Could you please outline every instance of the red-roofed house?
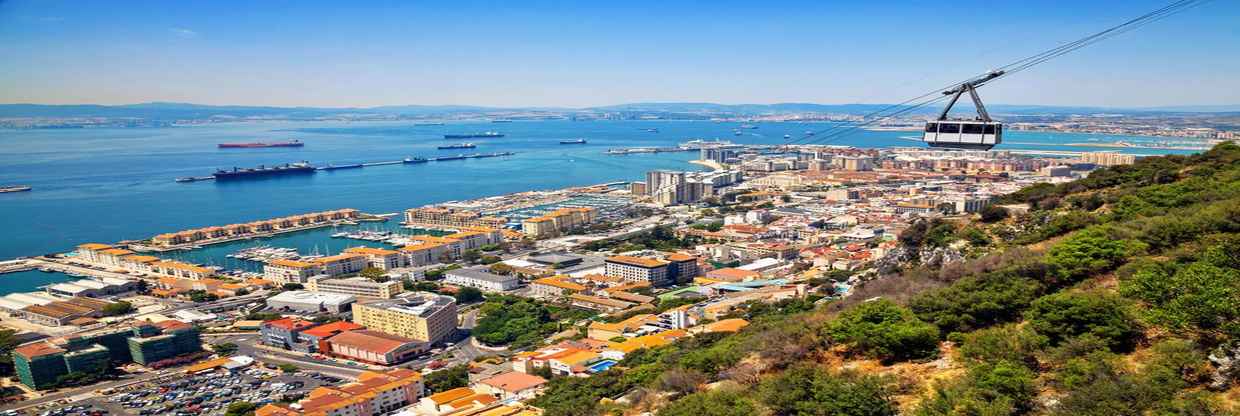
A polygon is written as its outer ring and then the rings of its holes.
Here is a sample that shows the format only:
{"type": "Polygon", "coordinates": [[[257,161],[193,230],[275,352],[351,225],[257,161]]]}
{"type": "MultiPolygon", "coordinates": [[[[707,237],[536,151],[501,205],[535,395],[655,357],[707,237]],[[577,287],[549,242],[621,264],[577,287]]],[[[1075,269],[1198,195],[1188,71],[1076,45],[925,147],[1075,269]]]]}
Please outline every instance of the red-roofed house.
{"type": "Polygon", "coordinates": [[[346,321],[338,321],[317,326],[300,332],[299,341],[308,344],[313,348],[311,352],[318,351],[328,351],[329,347],[326,343],[327,339],[344,332],[349,331],[364,329],[364,326],[346,321]]]}
{"type": "Polygon", "coordinates": [[[516,371],[497,375],[477,382],[473,387],[476,391],[486,394],[491,394],[503,400],[513,398],[523,400],[535,397],[540,393],[547,380],[541,377],[516,371]]]}
{"type": "Polygon", "coordinates": [[[331,354],[365,362],[384,365],[390,365],[407,361],[423,351],[428,344],[414,340],[376,331],[364,330],[354,330],[343,332],[326,339],[327,349],[321,350],[331,354]]]}

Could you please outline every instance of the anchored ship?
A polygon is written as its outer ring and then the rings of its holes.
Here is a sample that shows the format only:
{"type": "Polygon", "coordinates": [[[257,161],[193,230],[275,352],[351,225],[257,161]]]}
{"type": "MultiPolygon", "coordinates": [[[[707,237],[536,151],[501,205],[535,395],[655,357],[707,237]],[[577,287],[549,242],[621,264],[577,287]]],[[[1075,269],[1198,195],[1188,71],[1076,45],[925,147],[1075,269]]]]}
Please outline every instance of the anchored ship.
{"type": "Polygon", "coordinates": [[[443,139],[458,139],[481,138],[499,138],[504,137],[504,134],[498,132],[490,131],[478,133],[456,134],[445,134],[443,139]]]}
{"type": "Polygon", "coordinates": [[[472,143],[460,143],[456,144],[441,146],[436,147],[441,150],[452,149],[469,149],[476,148],[476,145],[472,143]]]}
{"type": "Polygon", "coordinates": [[[0,193],[4,193],[21,192],[33,190],[31,186],[21,185],[12,185],[10,186],[0,186],[0,193]]]}
{"type": "Polygon", "coordinates": [[[229,148],[261,148],[284,147],[303,147],[305,144],[298,140],[292,140],[285,142],[265,143],[261,142],[243,143],[221,143],[217,145],[220,149],[229,148]]]}
{"type": "Polygon", "coordinates": [[[585,144],[588,142],[584,139],[578,138],[580,139],[568,140],[563,140],[559,142],[559,143],[563,145],[572,144],[585,144]]]}
{"type": "Polygon", "coordinates": [[[256,177],[296,174],[311,174],[315,172],[315,167],[304,161],[303,162],[291,163],[269,167],[263,165],[253,168],[239,168],[235,167],[230,170],[217,170],[212,176],[218,180],[240,179],[256,177]]]}

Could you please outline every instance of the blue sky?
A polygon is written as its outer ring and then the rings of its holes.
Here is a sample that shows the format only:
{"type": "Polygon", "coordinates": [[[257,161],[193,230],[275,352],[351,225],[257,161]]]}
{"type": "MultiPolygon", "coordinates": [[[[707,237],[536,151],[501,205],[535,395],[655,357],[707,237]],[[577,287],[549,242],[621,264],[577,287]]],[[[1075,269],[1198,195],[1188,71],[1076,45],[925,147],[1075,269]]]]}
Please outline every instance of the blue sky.
{"type": "MultiPolygon", "coordinates": [[[[236,2],[0,0],[0,102],[121,104],[154,101],[287,106],[362,106],[415,104],[461,104],[511,106],[587,106],[649,101],[870,103],[895,102],[1096,31],[1167,4],[1170,0],[845,2],[833,1],[594,2],[432,1],[370,3],[297,1],[236,2]]],[[[981,93],[988,102],[1011,104],[1145,106],[1240,103],[1240,1],[1214,1],[987,86],[981,93]]]]}

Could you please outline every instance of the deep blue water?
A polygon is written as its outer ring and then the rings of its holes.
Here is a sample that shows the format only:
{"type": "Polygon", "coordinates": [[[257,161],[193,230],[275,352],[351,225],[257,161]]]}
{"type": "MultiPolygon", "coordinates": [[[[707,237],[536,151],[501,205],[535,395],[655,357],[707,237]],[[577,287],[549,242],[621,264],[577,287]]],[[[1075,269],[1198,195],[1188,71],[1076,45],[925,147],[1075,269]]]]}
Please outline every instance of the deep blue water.
{"type": "MultiPolygon", "coordinates": [[[[805,131],[826,128],[825,124],[759,123],[760,128],[734,137],[735,123],[674,121],[518,122],[508,123],[453,123],[443,126],[415,126],[410,122],[251,122],[178,127],[41,130],[0,130],[0,184],[29,184],[35,191],[0,195],[0,259],[72,250],[76,244],[146,238],[159,233],[348,207],[372,213],[390,213],[431,203],[523,191],[638,179],[651,169],[697,169],[685,162],[698,156],[694,152],[615,156],[602,154],[610,147],[668,146],[694,138],[719,138],[739,143],[782,143],[784,133],[798,138],[805,131]],[[257,180],[226,182],[174,183],[176,177],[209,175],[215,168],[245,167],[305,160],[321,165],[397,160],[407,156],[429,157],[462,153],[516,151],[511,157],[408,165],[381,166],[257,180]],[[456,142],[442,139],[444,133],[469,133],[489,130],[504,132],[505,138],[467,140],[479,144],[476,150],[436,150],[434,146],[456,142]],[[307,143],[304,148],[216,149],[216,142],[276,141],[294,138],[307,143]],[[588,145],[558,145],[559,139],[587,138],[588,145]],[[643,131],[657,126],[657,134],[643,131]]],[[[188,254],[188,259],[234,267],[222,258],[224,253],[258,243],[332,252],[361,242],[327,239],[330,230],[319,230],[261,242],[242,242],[188,254]]],[[[866,147],[917,146],[917,142],[903,139],[917,133],[893,131],[863,131],[831,143],[866,147]]],[[[1006,133],[1008,142],[1053,144],[1118,139],[1110,136],[1017,132],[1006,133]]],[[[1002,148],[1079,151],[1104,149],[1022,144],[1002,148]]],[[[1153,150],[1133,150],[1137,153],[1161,153],[1153,150]]],[[[1133,142],[1150,139],[1122,138],[1133,142]]]]}
{"type": "Polygon", "coordinates": [[[37,270],[30,270],[21,272],[9,273],[3,275],[3,279],[0,283],[0,296],[18,292],[24,292],[39,291],[41,286],[67,281],[79,279],[60,272],[44,272],[37,270]]]}

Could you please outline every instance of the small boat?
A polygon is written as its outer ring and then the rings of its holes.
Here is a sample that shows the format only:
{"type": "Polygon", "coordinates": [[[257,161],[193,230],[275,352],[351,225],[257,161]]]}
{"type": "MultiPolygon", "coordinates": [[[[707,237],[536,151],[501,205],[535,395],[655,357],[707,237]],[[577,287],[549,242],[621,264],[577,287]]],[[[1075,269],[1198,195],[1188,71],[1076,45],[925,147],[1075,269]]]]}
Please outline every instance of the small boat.
{"type": "Polygon", "coordinates": [[[22,185],[13,185],[11,186],[4,186],[0,187],[0,193],[4,193],[23,192],[32,190],[32,186],[22,185]]]}
{"type": "Polygon", "coordinates": [[[743,133],[741,131],[737,130],[735,132],[734,130],[734,135],[737,136],[741,136],[743,133]]]}
{"type": "Polygon", "coordinates": [[[758,127],[759,126],[748,124],[743,124],[739,127],[742,129],[757,129],[758,127]]]}
{"type": "Polygon", "coordinates": [[[585,144],[588,142],[584,139],[580,138],[579,139],[569,140],[563,140],[559,142],[559,143],[563,145],[572,144],[585,144]]]}
{"type": "Polygon", "coordinates": [[[785,134],[783,137],[786,139],[788,139],[792,137],[790,134],[785,134]]]}
{"type": "Polygon", "coordinates": [[[656,128],[649,128],[644,130],[647,132],[657,133],[659,130],[656,128]]]}
{"type": "Polygon", "coordinates": [[[343,238],[347,236],[349,234],[345,232],[339,232],[337,233],[331,234],[331,237],[334,238],[343,238]]]}

